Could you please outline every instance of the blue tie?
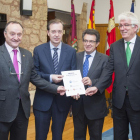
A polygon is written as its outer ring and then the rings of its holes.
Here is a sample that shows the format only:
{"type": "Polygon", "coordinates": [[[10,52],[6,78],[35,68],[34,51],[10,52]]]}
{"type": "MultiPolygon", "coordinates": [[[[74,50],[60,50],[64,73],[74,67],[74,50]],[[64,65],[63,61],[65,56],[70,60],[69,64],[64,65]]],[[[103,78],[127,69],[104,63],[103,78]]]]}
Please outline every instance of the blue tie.
{"type": "Polygon", "coordinates": [[[58,62],[58,53],[57,52],[58,48],[53,48],[54,52],[53,57],[53,62],[55,73],[56,74],[57,74],[58,62]]]}
{"type": "Polygon", "coordinates": [[[89,63],[89,62],[88,58],[92,56],[90,55],[86,55],[86,57],[83,67],[83,77],[86,77],[88,73],[89,63]]]}

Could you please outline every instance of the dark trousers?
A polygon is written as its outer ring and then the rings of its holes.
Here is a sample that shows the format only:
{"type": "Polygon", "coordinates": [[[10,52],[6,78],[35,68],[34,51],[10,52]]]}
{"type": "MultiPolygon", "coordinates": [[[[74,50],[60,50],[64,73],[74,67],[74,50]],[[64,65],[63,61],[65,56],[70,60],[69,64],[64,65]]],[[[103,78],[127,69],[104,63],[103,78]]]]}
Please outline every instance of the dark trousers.
{"type": "Polygon", "coordinates": [[[130,123],[132,131],[132,134],[133,140],[140,140],[140,111],[134,111],[131,107],[129,99],[129,95],[126,95],[124,103],[122,108],[120,109],[117,108],[113,106],[113,115],[114,131],[114,140],[128,140],[129,128],[129,123],[130,123]]]}
{"type": "Polygon", "coordinates": [[[69,109],[68,111],[61,112],[61,110],[60,112],[57,106],[56,101],[54,100],[51,107],[48,111],[41,111],[34,109],[35,120],[36,136],[36,140],[45,140],[47,139],[47,135],[49,130],[50,123],[51,117],[52,119],[52,140],[62,140],[62,135],[65,123],[68,113],[69,109]]]}
{"type": "Polygon", "coordinates": [[[0,122],[0,140],[8,140],[8,137],[10,131],[10,140],[26,140],[27,134],[28,120],[25,116],[22,106],[21,101],[20,100],[19,106],[18,113],[14,121],[10,122],[0,122]]]}
{"type": "Polygon", "coordinates": [[[74,128],[74,140],[86,140],[86,136],[87,128],[88,127],[90,138],[90,140],[102,140],[102,130],[103,126],[104,118],[93,120],[88,119],[86,116],[84,112],[84,109],[83,104],[80,109],[80,110],[76,116],[73,116],[74,128]]]}

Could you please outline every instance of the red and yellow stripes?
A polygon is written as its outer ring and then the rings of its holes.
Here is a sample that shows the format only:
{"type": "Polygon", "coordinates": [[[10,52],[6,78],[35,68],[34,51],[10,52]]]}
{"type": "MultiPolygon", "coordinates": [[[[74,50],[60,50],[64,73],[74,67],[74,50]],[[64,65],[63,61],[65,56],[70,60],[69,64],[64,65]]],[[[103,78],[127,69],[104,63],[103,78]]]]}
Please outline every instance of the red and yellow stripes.
{"type": "Polygon", "coordinates": [[[95,21],[94,17],[95,11],[95,0],[93,0],[91,6],[90,14],[89,21],[88,29],[95,29],[95,21]]]}

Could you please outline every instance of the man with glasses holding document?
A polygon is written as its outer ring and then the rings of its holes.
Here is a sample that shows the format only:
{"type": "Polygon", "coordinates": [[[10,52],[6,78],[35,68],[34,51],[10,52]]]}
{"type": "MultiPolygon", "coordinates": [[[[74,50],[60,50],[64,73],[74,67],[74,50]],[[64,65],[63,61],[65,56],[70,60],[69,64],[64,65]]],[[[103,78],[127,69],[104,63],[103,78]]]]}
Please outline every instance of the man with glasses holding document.
{"type": "MultiPolygon", "coordinates": [[[[86,140],[86,136],[87,128],[87,126],[89,130],[90,140],[101,140],[102,134],[102,130],[103,126],[104,118],[107,114],[106,101],[105,97],[105,93],[103,90],[102,94],[91,95],[89,96],[85,94],[86,95],[80,95],[73,96],[73,100],[72,109],[73,113],[74,129],[74,140],[86,140]]],[[[85,86],[85,88],[89,87],[95,84],[100,76],[104,67],[105,67],[108,60],[108,56],[105,55],[98,52],[96,49],[99,44],[100,40],[100,35],[98,31],[93,29],[88,29],[83,32],[83,33],[82,37],[85,51],[77,54],[77,69],[80,70],[83,78],[82,80],[85,86]]]]}
{"type": "Polygon", "coordinates": [[[55,85],[52,84],[43,79],[38,75],[34,69],[33,59],[32,58],[32,54],[28,51],[24,49],[19,47],[19,45],[22,39],[23,32],[23,28],[21,24],[15,21],[10,21],[12,22],[7,23],[4,32],[5,40],[6,40],[4,44],[0,47],[0,140],[8,140],[8,136],[10,132],[10,140],[26,140],[27,129],[28,125],[28,119],[30,115],[30,95],[28,91],[29,83],[30,82],[31,82],[35,85],[42,90],[48,91],[52,94],[57,94],[57,92],[64,96],[65,91],[64,87],[55,85]]]}

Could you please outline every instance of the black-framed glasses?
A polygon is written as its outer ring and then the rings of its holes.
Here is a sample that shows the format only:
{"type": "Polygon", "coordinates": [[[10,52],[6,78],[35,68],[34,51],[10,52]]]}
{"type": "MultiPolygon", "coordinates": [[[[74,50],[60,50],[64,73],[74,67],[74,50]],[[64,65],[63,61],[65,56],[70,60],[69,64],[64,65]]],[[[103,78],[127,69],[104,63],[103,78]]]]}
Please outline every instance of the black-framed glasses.
{"type": "MultiPolygon", "coordinates": [[[[10,59],[9,61],[9,67],[10,75],[22,75],[23,73],[24,72],[19,73],[15,73],[11,71],[11,63],[12,63],[10,59]]],[[[21,63],[19,61],[18,62],[21,66],[21,63]]]]}
{"type": "Polygon", "coordinates": [[[85,40],[84,38],[83,42],[87,44],[88,43],[92,44],[97,42],[98,41],[90,40],[85,40]]]}

